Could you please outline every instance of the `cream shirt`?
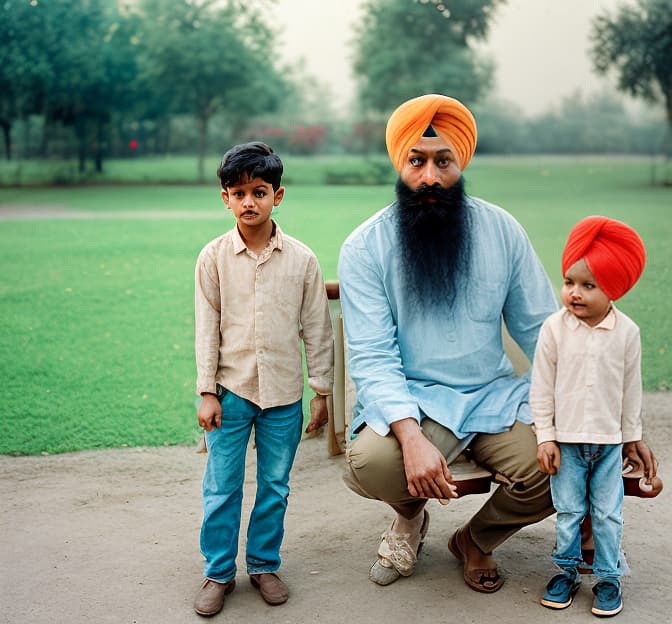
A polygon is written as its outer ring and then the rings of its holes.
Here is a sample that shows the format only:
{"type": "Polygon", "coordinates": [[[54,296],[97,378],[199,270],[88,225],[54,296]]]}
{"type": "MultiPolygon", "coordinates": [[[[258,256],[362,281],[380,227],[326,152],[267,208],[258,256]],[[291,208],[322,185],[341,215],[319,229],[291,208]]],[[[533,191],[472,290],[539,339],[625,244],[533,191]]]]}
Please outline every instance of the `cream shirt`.
{"type": "Polygon", "coordinates": [[[195,272],[195,297],[197,393],[215,393],[217,383],[264,409],[295,402],[301,398],[304,385],[301,344],[303,338],[310,386],[318,394],[331,394],[333,382],[333,335],[324,283],[318,262],[312,251],[299,241],[283,234],[276,223],[275,233],[259,257],[247,249],[236,227],[206,245],[199,255],[195,272]]]}
{"type": "Polygon", "coordinates": [[[642,436],[641,409],[642,404],[640,332],[638,326],[627,316],[613,307],[603,321],[593,328],[578,319],[566,307],[551,315],[542,326],[535,352],[529,401],[539,443],[553,440],[566,443],[614,444],[640,440],[642,436]]]}

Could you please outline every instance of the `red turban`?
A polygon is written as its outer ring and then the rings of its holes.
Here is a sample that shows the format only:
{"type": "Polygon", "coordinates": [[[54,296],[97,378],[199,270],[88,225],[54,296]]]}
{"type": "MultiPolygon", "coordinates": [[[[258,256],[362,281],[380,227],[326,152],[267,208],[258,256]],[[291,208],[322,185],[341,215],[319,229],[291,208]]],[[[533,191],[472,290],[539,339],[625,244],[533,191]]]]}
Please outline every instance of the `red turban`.
{"type": "Polygon", "coordinates": [[[620,221],[601,216],[590,216],[577,223],[570,232],[562,257],[563,276],[571,266],[583,258],[601,290],[612,300],[617,300],[632,288],[643,272],[646,256],[644,244],[635,230],[620,221]]]}
{"type": "Polygon", "coordinates": [[[386,140],[387,149],[395,169],[399,172],[406,161],[410,150],[417,142],[427,128],[431,125],[439,136],[451,144],[456,153],[456,157],[461,170],[465,169],[469,163],[475,150],[477,137],[476,123],[470,111],[458,100],[444,95],[428,94],[404,102],[393,112],[387,123],[386,140]]]}

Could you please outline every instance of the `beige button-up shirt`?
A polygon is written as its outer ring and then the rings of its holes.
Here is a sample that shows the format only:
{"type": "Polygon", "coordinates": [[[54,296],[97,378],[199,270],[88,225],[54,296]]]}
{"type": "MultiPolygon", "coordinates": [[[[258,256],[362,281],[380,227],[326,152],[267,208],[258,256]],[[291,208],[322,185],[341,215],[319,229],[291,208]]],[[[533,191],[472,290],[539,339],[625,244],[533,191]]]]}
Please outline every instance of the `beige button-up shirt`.
{"type": "Polygon", "coordinates": [[[565,308],[551,315],[545,322],[540,332],[535,353],[529,402],[536,429],[538,443],[554,440],[558,442],[572,443],[614,444],[640,440],[642,436],[641,410],[642,402],[640,330],[637,325],[627,316],[614,308],[612,303],[612,308],[603,321],[593,328],[581,321],[565,308]]]}
{"type": "Polygon", "coordinates": [[[236,227],[206,245],[198,257],[195,274],[195,297],[197,393],[216,393],[216,383],[264,409],[292,403],[302,398],[304,383],[301,343],[303,338],[310,387],[319,394],[331,394],[333,383],[333,336],[325,288],[317,258],[306,245],[282,233],[276,223],[275,233],[267,246],[259,256],[247,249],[236,227]]]}

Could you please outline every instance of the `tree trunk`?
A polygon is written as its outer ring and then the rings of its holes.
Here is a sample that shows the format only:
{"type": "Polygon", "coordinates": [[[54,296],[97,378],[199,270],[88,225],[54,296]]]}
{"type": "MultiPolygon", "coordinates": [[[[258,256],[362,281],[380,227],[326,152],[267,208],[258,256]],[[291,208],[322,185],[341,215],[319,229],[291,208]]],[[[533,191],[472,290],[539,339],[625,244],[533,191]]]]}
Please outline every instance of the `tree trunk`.
{"type": "Polygon", "coordinates": [[[209,119],[209,115],[203,114],[198,118],[199,134],[199,145],[198,168],[198,181],[201,183],[205,182],[205,158],[207,150],[207,134],[209,119]]]}
{"type": "Polygon", "coordinates": [[[41,158],[46,159],[48,155],[49,135],[51,128],[51,124],[48,117],[45,114],[43,124],[39,152],[41,158]]]}
{"type": "Polygon", "coordinates": [[[99,121],[97,124],[96,135],[95,154],[94,152],[95,171],[98,173],[102,173],[103,169],[103,142],[104,136],[103,123],[99,121]]]}
{"type": "Polygon", "coordinates": [[[10,161],[12,156],[11,151],[11,125],[9,121],[4,119],[0,119],[0,127],[2,127],[5,148],[6,160],[10,161]]]}
{"type": "Polygon", "coordinates": [[[74,123],[75,134],[77,139],[78,159],[78,171],[83,174],[85,170],[86,149],[87,141],[86,122],[80,119],[76,119],[74,123]]]}
{"type": "Polygon", "coordinates": [[[32,155],[30,145],[31,137],[29,116],[27,114],[22,120],[23,139],[22,141],[23,145],[20,153],[24,159],[29,159],[32,155]]]}

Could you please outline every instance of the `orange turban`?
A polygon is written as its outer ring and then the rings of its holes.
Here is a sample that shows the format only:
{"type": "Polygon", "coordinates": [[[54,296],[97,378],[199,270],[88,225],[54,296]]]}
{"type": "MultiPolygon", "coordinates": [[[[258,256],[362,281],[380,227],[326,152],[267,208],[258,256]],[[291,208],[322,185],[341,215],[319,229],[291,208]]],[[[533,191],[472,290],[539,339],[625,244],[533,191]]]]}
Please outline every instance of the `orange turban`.
{"type": "Polygon", "coordinates": [[[583,259],[603,292],[612,300],[617,300],[632,288],[643,272],[646,256],[644,244],[635,230],[620,221],[601,216],[590,216],[577,223],[570,232],[562,257],[562,267],[563,275],[576,262],[583,259]]]}
{"type": "Polygon", "coordinates": [[[464,170],[469,163],[475,150],[477,137],[476,123],[472,114],[460,101],[444,95],[428,94],[404,102],[393,112],[387,123],[386,140],[387,149],[395,169],[399,172],[407,159],[410,150],[417,142],[427,128],[431,125],[439,136],[451,144],[455,151],[460,169],[464,170]]]}

